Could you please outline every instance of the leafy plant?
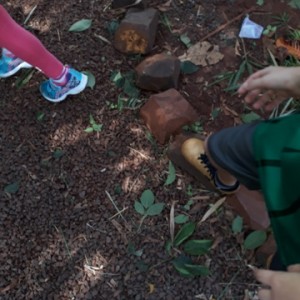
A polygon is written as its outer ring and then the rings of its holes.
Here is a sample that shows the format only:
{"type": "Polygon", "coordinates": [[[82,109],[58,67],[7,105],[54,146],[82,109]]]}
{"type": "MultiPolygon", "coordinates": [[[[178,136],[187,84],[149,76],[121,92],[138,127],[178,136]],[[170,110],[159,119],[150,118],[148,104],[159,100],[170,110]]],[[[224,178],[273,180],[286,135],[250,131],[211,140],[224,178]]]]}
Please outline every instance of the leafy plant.
{"type": "Polygon", "coordinates": [[[140,198],[140,201],[135,201],[134,206],[134,207],[136,211],[137,212],[143,216],[141,220],[140,225],[138,231],[139,231],[142,224],[145,218],[149,216],[155,216],[161,214],[164,208],[164,203],[154,203],[155,197],[153,193],[150,189],[146,189],[142,194],[140,198]]]}
{"type": "Polygon", "coordinates": [[[209,269],[205,266],[200,265],[196,265],[188,255],[193,256],[199,256],[207,253],[212,245],[212,240],[188,240],[194,233],[197,224],[193,222],[189,222],[182,226],[175,236],[174,241],[168,241],[166,244],[166,250],[173,258],[171,262],[180,275],[186,277],[205,276],[209,274],[209,269]],[[176,253],[181,252],[177,250],[172,252],[172,249],[182,246],[183,248],[181,251],[182,255],[176,256],[176,253]]]}
{"type": "Polygon", "coordinates": [[[169,169],[168,176],[164,185],[169,185],[173,183],[175,181],[176,177],[176,173],[175,168],[172,162],[170,160],[169,162],[169,169]]]}
{"type": "Polygon", "coordinates": [[[128,108],[135,109],[139,108],[141,104],[141,100],[139,99],[140,91],[138,88],[136,88],[134,84],[135,74],[134,72],[128,72],[124,74],[123,74],[119,71],[114,71],[111,76],[111,80],[118,88],[122,89],[122,93],[119,94],[117,103],[117,107],[119,111],[123,110],[123,108],[128,108]]]}
{"type": "Polygon", "coordinates": [[[261,6],[264,5],[264,0],[258,0],[256,1],[257,5],[261,6]]]}
{"type": "Polygon", "coordinates": [[[203,132],[203,128],[202,123],[201,121],[196,121],[196,122],[190,125],[183,126],[183,128],[185,131],[189,131],[195,133],[199,133],[203,132]]]}
{"type": "Polygon", "coordinates": [[[295,8],[300,9],[300,0],[291,0],[289,3],[289,5],[293,8],[295,8]]]}
{"type": "Polygon", "coordinates": [[[272,16],[272,20],[273,19],[276,21],[272,22],[272,25],[279,27],[282,27],[287,25],[290,19],[290,17],[288,13],[284,12],[282,14],[278,15],[272,16]]]}
{"type": "Polygon", "coordinates": [[[119,26],[119,22],[117,20],[113,20],[107,24],[107,29],[110,34],[110,35],[114,35],[117,30],[119,26]]]}
{"type": "Polygon", "coordinates": [[[71,25],[71,27],[69,29],[70,32],[81,32],[86,30],[90,28],[92,24],[92,20],[88,19],[84,19],[80,20],[71,25]]]}
{"type": "Polygon", "coordinates": [[[161,21],[164,26],[167,27],[171,34],[173,32],[171,27],[172,25],[167,15],[165,14],[167,13],[162,13],[161,16],[161,21]]]}
{"type": "Polygon", "coordinates": [[[267,25],[267,26],[263,32],[263,34],[270,37],[271,36],[276,32],[277,28],[278,27],[274,25],[270,25],[271,24],[267,25]]]}
{"type": "Polygon", "coordinates": [[[91,133],[95,131],[96,132],[100,132],[102,129],[103,128],[103,124],[97,124],[94,119],[92,115],[90,113],[89,120],[90,126],[85,129],[84,131],[88,133],[91,133]]]}

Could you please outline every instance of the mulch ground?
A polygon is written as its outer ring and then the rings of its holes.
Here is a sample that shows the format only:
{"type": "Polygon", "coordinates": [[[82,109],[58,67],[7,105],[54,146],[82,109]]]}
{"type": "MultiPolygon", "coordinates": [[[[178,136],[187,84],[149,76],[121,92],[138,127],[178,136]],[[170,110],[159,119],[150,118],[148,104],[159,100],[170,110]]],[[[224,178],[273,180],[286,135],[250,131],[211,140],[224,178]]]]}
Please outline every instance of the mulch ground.
{"type": "MultiPolygon", "coordinates": [[[[209,276],[190,279],[181,277],[173,267],[165,250],[165,242],[170,239],[169,214],[172,202],[176,201],[176,213],[180,213],[190,198],[197,196],[210,196],[205,200],[195,200],[189,213],[190,220],[199,221],[212,203],[220,198],[216,195],[203,189],[200,184],[177,168],[177,182],[168,187],[164,186],[168,169],[167,146],[154,145],[147,138],[147,131],[136,110],[120,111],[108,108],[107,101],[115,103],[120,92],[109,79],[112,71],[119,70],[125,72],[130,70],[138,63],[135,59],[119,53],[94,35],[99,34],[111,40],[106,26],[113,20],[122,18],[123,13],[111,11],[109,7],[110,1],[98,1],[52,0],[50,6],[47,0],[5,1],[6,9],[21,23],[32,8],[38,5],[28,24],[32,32],[36,34],[47,47],[64,62],[82,70],[88,70],[94,74],[97,80],[94,90],[88,89],[82,94],[56,105],[46,102],[39,93],[38,87],[44,76],[37,72],[25,87],[17,89],[15,85],[22,73],[0,82],[0,161],[1,165],[0,188],[0,263],[0,299],[172,299],[252,299],[245,297],[245,291],[255,292],[256,283],[246,264],[253,261],[252,253],[242,251],[238,239],[231,233],[231,223],[236,214],[226,205],[196,229],[196,237],[215,240],[215,244],[209,254],[199,258],[199,262],[208,265],[211,271],[209,276]],[[145,189],[151,189],[159,202],[165,202],[165,209],[161,215],[147,218],[138,233],[140,218],[134,208],[134,203],[145,189]],[[83,18],[93,19],[92,29],[82,33],[68,33],[70,25],[83,18]],[[90,113],[104,128],[99,134],[83,132],[89,124],[90,113]],[[4,192],[4,188],[11,183],[18,183],[18,192],[10,195],[4,192]],[[128,244],[143,252],[139,257],[128,251],[128,244]],[[36,116],[42,114],[44,118],[40,122],[36,116]],[[114,205],[123,210],[120,215],[114,205]]],[[[240,113],[244,108],[241,100],[224,93],[219,85],[205,90],[200,82],[212,80],[212,76],[224,71],[237,69],[240,59],[234,54],[235,37],[240,25],[240,20],[211,38],[211,42],[219,45],[226,55],[224,61],[212,67],[203,68],[193,75],[182,76],[179,90],[198,111],[207,133],[236,124],[236,116],[229,113],[222,105],[240,113]],[[222,108],[217,118],[210,118],[213,108],[222,108]]],[[[184,52],[185,46],[178,40],[178,34],[187,32],[193,43],[253,5],[256,1],[192,1],[173,1],[166,13],[176,34],[172,34],[166,26],[160,23],[154,54],[168,49],[178,56],[184,52]]],[[[268,23],[267,16],[258,14],[253,16],[264,25],[268,23]]],[[[150,1],[152,7],[156,7],[161,1],[150,1]]],[[[265,12],[274,4],[270,0],[265,12]]],[[[144,93],[144,99],[150,94],[144,93]]]]}

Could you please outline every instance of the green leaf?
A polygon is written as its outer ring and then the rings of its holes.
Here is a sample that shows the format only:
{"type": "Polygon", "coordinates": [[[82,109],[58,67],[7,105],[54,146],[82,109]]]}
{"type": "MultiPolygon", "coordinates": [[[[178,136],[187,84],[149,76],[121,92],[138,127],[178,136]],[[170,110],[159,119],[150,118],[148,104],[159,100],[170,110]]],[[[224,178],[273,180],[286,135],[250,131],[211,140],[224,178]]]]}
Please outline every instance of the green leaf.
{"type": "Polygon", "coordinates": [[[140,198],[140,200],[142,204],[146,209],[150,207],[154,202],[155,197],[152,191],[148,189],[146,190],[145,190],[142,194],[140,198]]]}
{"type": "Polygon", "coordinates": [[[137,212],[142,215],[145,215],[145,210],[143,206],[140,202],[136,201],[135,202],[134,207],[137,212]]]}
{"type": "Polygon", "coordinates": [[[191,274],[195,276],[206,276],[210,274],[210,273],[209,269],[205,266],[200,265],[186,264],[185,263],[185,267],[187,271],[191,274]]]}
{"type": "Polygon", "coordinates": [[[149,267],[145,262],[141,261],[137,261],[136,263],[137,269],[138,267],[139,271],[143,272],[147,272],[149,268],[149,267]]]}
{"type": "Polygon", "coordinates": [[[120,71],[113,71],[112,76],[111,74],[110,80],[119,88],[123,88],[125,82],[125,78],[121,73],[120,71]]]}
{"type": "Polygon", "coordinates": [[[93,124],[93,126],[92,126],[94,131],[99,132],[102,130],[103,126],[103,124],[93,124]]]}
{"type": "Polygon", "coordinates": [[[264,0],[257,0],[256,4],[257,2],[257,5],[262,6],[264,4],[264,0]]]}
{"type": "Polygon", "coordinates": [[[163,210],[164,208],[164,203],[156,203],[152,205],[151,205],[146,212],[146,215],[151,216],[159,215],[163,210]]]}
{"type": "Polygon", "coordinates": [[[107,28],[108,32],[112,35],[114,35],[117,30],[119,26],[119,22],[115,20],[111,21],[109,24],[108,22],[107,28]]]}
{"type": "Polygon", "coordinates": [[[180,34],[180,39],[183,44],[188,48],[192,46],[191,40],[190,39],[187,35],[183,34],[181,36],[180,34]]]}
{"type": "Polygon", "coordinates": [[[19,183],[17,182],[7,185],[4,189],[4,192],[11,194],[15,194],[19,189],[19,183]]]}
{"type": "Polygon", "coordinates": [[[175,168],[172,162],[170,160],[169,162],[169,171],[168,176],[164,185],[169,185],[173,183],[175,181],[176,177],[176,173],[175,168]]]}
{"type": "Polygon", "coordinates": [[[186,223],[189,219],[190,218],[186,215],[182,214],[179,215],[174,218],[175,223],[178,224],[182,224],[186,223]]]}
{"type": "Polygon", "coordinates": [[[92,115],[90,113],[89,117],[89,121],[91,125],[97,124],[96,123],[92,115]]]}
{"type": "Polygon", "coordinates": [[[53,153],[53,157],[57,159],[61,158],[64,154],[64,153],[65,152],[60,149],[56,149],[53,153]]]}
{"type": "Polygon", "coordinates": [[[92,24],[92,20],[90,19],[83,19],[81,20],[80,20],[74,23],[69,29],[70,32],[81,32],[86,30],[90,28],[92,24]]]}
{"type": "Polygon", "coordinates": [[[182,226],[182,227],[176,235],[174,241],[174,245],[177,246],[178,246],[193,234],[195,229],[196,225],[194,222],[190,222],[186,224],[182,226]]]}
{"type": "Polygon", "coordinates": [[[182,255],[172,260],[172,263],[175,268],[182,276],[187,277],[202,276],[206,276],[210,273],[208,268],[204,266],[198,265],[194,265],[191,259],[188,257],[182,255]]]}
{"type": "Polygon", "coordinates": [[[192,74],[198,71],[199,69],[199,67],[190,61],[185,61],[181,62],[180,68],[182,73],[185,74],[192,74]]]}
{"type": "Polygon", "coordinates": [[[172,244],[171,240],[168,240],[165,245],[166,252],[170,255],[171,255],[172,244]]]}
{"type": "Polygon", "coordinates": [[[42,121],[45,115],[43,112],[38,112],[36,115],[36,117],[38,121],[42,121]]]}
{"type": "Polygon", "coordinates": [[[183,255],[181,255],[171,261],[176,270],[180,273],[180,275],[184,276],[185,277],[193,277],[193,274],[186,268],[186,264],[192,264],[192,260],[190,258],[183,255]]]}
{"type": "Polygon", "coordinates": [[[92,133],[94,131],[93,127],[87,127],[84,131],[87,133],[92,133]]]}
{"type": "Polygon", "coordinates": [[[31,79],[35,72],[35,69],[31,69],[27,70],[23,76],[21,76],[17,79],[15,84],[17,89],[20,89],[24,87],[31,79]]]}
{"type": "Polygon", "coordinates": [[[261,230],[258,230],[253,232],[248,235],[244,242],[244,248],[248,250],[252,250],[257,248],[264,244],[267,238],[267,236],[266,232],[261,230]]]}
{"type": "Polygon", "coordinates": [[[243,218],[239,216],[238,216],[233,220],[232,225],[232,229],[233,233],[238,233],[242,232],[243,224],[243,218]]]}
{"type": "Polygon", "coordinates": [[[254,112],[249,112],[251,113],[243,114],[241,115],[241,119],[243,122],[244,123],[250,123],[256,120],[258,120],[262,118],[257,114],[254,112]]]}
{"type": "Polygon", "coordinates": [[[212,245],[212,240],[191,240],[187,242],[186,242],[184,246],[184,250],[187,254],[192,255],[201,255],[207,253],[209,249],[212,245]]]}
{"type": "Polygon", "coordinates": [[[88,76],[87,87],[88,87],[92,89],[94,88],[96,81],[95,76],[89,71],[83,71],[84,74],[88,76]]]}
{"type": "Polygon", "coordinates": [[[125,79],[125,83],[123,89],[124,93],[130,97],[136,98],[138,97],[140,92],[132,83],[132,82],[127,79],[125,79]]]}

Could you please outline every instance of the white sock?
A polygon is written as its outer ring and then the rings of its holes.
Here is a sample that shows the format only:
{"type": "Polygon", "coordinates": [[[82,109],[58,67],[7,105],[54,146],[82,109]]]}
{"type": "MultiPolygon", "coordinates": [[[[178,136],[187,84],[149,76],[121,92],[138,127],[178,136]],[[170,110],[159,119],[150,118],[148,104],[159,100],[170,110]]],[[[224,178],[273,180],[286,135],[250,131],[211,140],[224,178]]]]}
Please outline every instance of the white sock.
{"type": "Polygon", "coordinates": [[[56,79],[52,79],[53,83],[57,85],[62,86],[66,84],[67,82],[67,76],[69,69],[66,65],[63,70],[61,75],[57,78],[56,79]]]}

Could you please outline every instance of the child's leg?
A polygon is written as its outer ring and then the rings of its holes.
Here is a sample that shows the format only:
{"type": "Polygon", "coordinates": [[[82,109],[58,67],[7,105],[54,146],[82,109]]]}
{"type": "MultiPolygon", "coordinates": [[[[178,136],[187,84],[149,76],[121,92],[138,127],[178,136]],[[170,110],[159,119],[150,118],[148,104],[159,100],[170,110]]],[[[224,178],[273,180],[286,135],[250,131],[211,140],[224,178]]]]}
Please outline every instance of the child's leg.
{"type": "Polygon", "coordinates": [[[182,146],[182,153],[186,160],[198,170],[206,177],[207,177],[216,188],[225,193],[231,193],[237,191],[240,182],[250,189],[256,190],[260,189],[257,170],[252,148],[252,137],[257,124],[246,124],[235,127],[224,129],[212,135],[204,142],[196,138],[192,138],[185,141],[182,146]]]}
{"type": "Polygon", "coordinates": [[[253,152],[253,144],[252,142],[255,129],[258,123],[252,123],[224,129],[208,137],[205,143],[205,152],[211,162],[217,170],[219,179],[225,184],[231,184],[237,180],[250,189],[255,190],[259,190],[260,186],[256,164],[253,152]]]}
{"type": "Polygon", "coordinates": [[[65,68],[63,64],[53,55],[48,51],[36,37],[16,23],[10,16],[6,10],[0,4],[0,47],[8,49],[12,53],[19,58],[36,67],[40,69],[47,77],[55,79],[59,78],[63,73],[65,68]]]}

